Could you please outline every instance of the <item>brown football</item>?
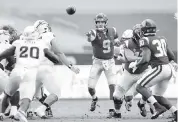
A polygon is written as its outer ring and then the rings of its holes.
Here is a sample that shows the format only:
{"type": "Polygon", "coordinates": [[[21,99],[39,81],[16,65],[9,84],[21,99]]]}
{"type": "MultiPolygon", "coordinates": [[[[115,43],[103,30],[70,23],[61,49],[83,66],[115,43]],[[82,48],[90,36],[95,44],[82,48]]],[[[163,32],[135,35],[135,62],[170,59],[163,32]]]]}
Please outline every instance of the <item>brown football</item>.
{"type": "Polygon", "coordinates": [[[70,15],[72,15],[76,12],[76,8],[73,6],[69,6],[66,10],[66,12],[70,15]]]}

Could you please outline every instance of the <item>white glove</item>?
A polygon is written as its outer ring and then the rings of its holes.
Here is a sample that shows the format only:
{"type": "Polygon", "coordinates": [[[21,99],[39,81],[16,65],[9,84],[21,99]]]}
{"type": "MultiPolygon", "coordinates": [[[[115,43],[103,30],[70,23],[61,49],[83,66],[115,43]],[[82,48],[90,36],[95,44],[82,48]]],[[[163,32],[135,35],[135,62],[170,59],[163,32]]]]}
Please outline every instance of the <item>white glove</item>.
{"type": "Polygon", "coordinates": [[[137,68],[136,63],[137,65],[137,59],[135,62],[131,62],[129,65],[129,68],[132,69],[132,73],[133,71],[134,73],[137,68]]]}
{"type": "Polygon", "coordinates": [[[79,68],[74,66],[75,65],[72,65],[69,67],[74,73],[79,74],[80,70],[79,68]]]}

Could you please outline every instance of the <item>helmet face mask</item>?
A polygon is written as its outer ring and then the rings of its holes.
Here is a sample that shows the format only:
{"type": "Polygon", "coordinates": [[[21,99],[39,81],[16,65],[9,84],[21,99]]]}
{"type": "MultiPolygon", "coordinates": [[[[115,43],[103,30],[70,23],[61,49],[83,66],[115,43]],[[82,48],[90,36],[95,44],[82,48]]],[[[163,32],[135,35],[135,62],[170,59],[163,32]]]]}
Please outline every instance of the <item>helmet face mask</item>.
{"type": "Polygon", "coordinates": [[[156,35],[157,29],[156,30],[156,25],[154,21],[150,19],[147,19],[145,20],[141,23],[142,27],[141,29],[143,34],[143,35],[148,36],[152,36],[156,35]]]}
{"type": "Polygon", "coordinates": [[[50,31],[49,26],[49,25],[45,23],[46,24],[42,24],[37,27],[37,31],[41,34],[41,33],[45,33],[50,31]]]}
{"type": "Polygon", "coordinates": [[[41,34],[47,32],[51,32],[51,28],[50,28],[48,23],[46,21],[42,20],[39,20],[34,23],[35,30],[39,32],[41,34]]]}
{"type": "Polygon", "coordinates": [[[95,21],[95,25],[97,30],[102,31],[105,29],[106,29],[107,25],[107,22],[108,20],[105,14],[101,13],[100,13],[96,15],[95,21]]]}

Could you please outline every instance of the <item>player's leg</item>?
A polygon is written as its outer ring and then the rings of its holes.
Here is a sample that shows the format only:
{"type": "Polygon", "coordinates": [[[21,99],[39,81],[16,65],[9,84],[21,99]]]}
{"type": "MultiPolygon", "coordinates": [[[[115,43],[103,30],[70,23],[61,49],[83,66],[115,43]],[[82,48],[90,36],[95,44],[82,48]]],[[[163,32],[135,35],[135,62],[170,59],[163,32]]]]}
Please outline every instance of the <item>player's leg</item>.
{"type": "Polygon", "coordinates": [[[125,102],[125,106],[127,111],[131,111],[132,104],[133,102],[134,94],[136,91],[136,84],[133,84],[132,86],[127,92],[124,97],[125,102]]]}
{"type": "Polygon", "coordinates": [[[94,111],[96,107],[96,102],[97,104],[98,99],[96,95],[96,91],[95,88],[99,78],[103,70],[102,71],[102,66],[101,62],[97,59],[94,59],[93,64],[90,70],[90,73],[88,81],[88,91],[92,98],[92,101],[90,111],[94,111]]]}
{"type": "Polygon", "coordinates": [[[35,91],[36,87],[35,89],[36,80],[37,68],[30,68],[32,69],[27,69],[27,70],[23,78],[23,82],[21,82],[19,90],[20,92],[20,106],[16,115],[15,114],[15,118],[17,118],[21,121],[27,122],[25,121],[27,121],[26,117],[26,113],[29,107],[35,93],[35,91]]]}
{"type": "Polygon", "coordinates": [[[137,92],[138,92],[143,96],[147,99],[146,100],[150,101],[151,104],[154,105],[155,108],[157,112],[157,115],[159,115],[163,113],[164,111],[165,113],[165,108],[159,104],[152,94],[150,90],[146,89],[152,86],[157,84],[158,83],[163,81],[164,80],[169,80],[171,76],[172,72],[171,74],[171,69],[169,65],[160,65],[156,67],[155,67],[152,69],[151,69],[143,75],[141,79],[138,80],[136,88],[137,92]]]}
{"type": "Polygon", "coordinates": [[[9,104],[9,101],[10,99],[18,89],[20,84],[22,80],[23,74],[25,72],[24,69],[19,67],[20,68],[14,68],[12,72],[11,73],[10,78],[9,76],[9,81],[8,81],[4,91],[4,96],[2,100],[1,113],[4,113],[9,104]]]}
{"type": "MultiPolygon", "coordinates": [[[[158,102],[160,104],[166,108],[168,110],[175,115],[176,118],[174,119],[177,119],[177,108],[174,106],[172,104],[167,98],[163,97],[164,94],[167,89],[169,84],[169,80],[165,80],[161,82],[160,82],[156,85],[153,87],[152,92],[154,96],[158,102]]],[[[153,118],[156,116],[154,115],[151,117],[153,118]]]]}
{"type": "Polygon", "coordinates": [[[111,60],[110,64],[111,63],[109,68],[107,71],[105,68],[104,72],[108,82],[110,93],[110,100],[113,100],[113,94],[115,89],[115,85],[117,82],[117,77],[115,64],[114,60],[111,60]]]}
{"type": "Polygon", "coordinates": [[[120,78],[119,79],[118,83],[116,85],[115,90],[113,94],[113,98],[115,109],[116,115],[114,115],[118,118],[121,118],[121,113],[120,109],[122,105],[124,96],[129,89],[134,83],[134,79],[133,75],[132,75],[126,70],[124,70],[124,71],[120,78]]]}
{"type": "Polygon", "coordinates": [[[38,116],[42,118],[46,118],[47,117],[45,113],[46,110],[50,109],[50,106],[54,104],[54,103],[59,100],[58,99],[60,96],[61,92],[60,90],[62,85],[60,81],[60,77],[59,79],[58,74],[53,67],[49,66],[41,66],[41,67],[38,72],[37,79],[43,83],[46,88],[49,92],[50,93],[46,98],[43,103],[43,105],[40,105],[35,111],[35,112],[38,116]]]}
{"type": "Polygon", "coordinates": [[[20,71],[24,69],[19,68],[15,68],[11,73],[10,78],[9,76],[9,81],[7,81],[7,84],[4,91],[4,97],[2,101],[2,105],[1,112],[4,113],[6,108],[8,104],[8,99],[10,99],[10,97],[14,95],[14,94],[17,90],[19,87],[20,83],[22,80],[23,74],[20,76],[19,74],[23,71],[20,71]]]}

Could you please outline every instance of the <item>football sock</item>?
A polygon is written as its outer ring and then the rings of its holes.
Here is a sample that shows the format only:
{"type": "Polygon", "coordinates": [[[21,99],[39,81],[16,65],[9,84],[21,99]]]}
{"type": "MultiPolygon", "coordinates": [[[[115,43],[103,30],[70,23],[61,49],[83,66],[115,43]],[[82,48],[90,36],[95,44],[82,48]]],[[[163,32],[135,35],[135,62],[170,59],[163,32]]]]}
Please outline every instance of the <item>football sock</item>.
{"type": "Polygon", "coordinates": [[[9,104],[9,102],[10,96],[5,93],[4,92],[4,96],[2,100],[1,111],[1,113],[4,113],[7,108],[9,104]]]}
{"type": "Polygon", "coordinates": [[[154,95],[154,96],[160,105],[164,106],[167,110],[169,110],[173,113],[177,110],[175,106],[173,106],[169,100],[162,96],[158,96],[154,95]]]}
{"type": "Polygon", "coordinates": [[[92,97],[92,99],[96,99],[96,97],[95,92],[96,92],[94,88],[89,88],[88,86],[88,90],[90,94],[92,97]]]}
{"type": "Polygon", "coordinates": [[[150,96],[148,99],[149,103],[150,102],[153,106],[154,104],[155,103],[158,101],[153,97],[155,96],[150,96]]]}
{"type": "Polygon", "coordinates": [[[20,99],[20,92],[18,91],[16,91],[14,95],[10,98],[10,102],[12,106],[18,106],[20,99]]]}
{"type": "Polygon", "coordinates": [[[113,100],[113,94],[115,89],[115,85],[114,84],[110,84],[109,86],[110,94],[110,100],[113,100]]]}
{"type": "Polygon", "coordinates": [[[44,104],[49,105],[47,107],[52,105],[53,104],[57,101],[58,101],[58,96],[54,94],[50,94],[49,97],[48,95],[46,99],[45,99],[43,104],[46,105],[44,104]]]}
{"type": "Polygon", "coordinates": [[[129,96],[125,96],[125,101],[127,102],[131,102],[133,100],[133,96],[131,95],[129,96]]]}
{"type": "Polygon", "coordinates": [[[30,105],[31,100],[28,98],[23,98],[20,103],[19,111],[22,111],[26,113],[30,105]]]}

